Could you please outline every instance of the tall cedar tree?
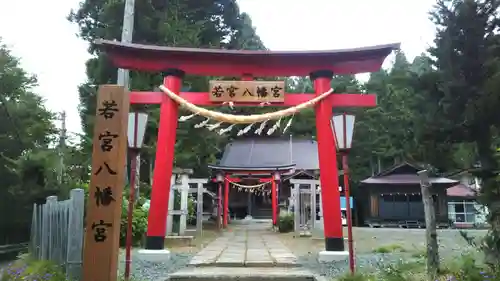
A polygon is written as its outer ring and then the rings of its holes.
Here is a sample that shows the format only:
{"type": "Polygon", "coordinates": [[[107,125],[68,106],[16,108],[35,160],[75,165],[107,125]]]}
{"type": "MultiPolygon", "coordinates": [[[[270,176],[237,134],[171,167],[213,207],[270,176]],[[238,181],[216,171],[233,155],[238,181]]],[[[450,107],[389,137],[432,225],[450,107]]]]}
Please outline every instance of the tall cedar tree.
{"type": "Polygon", "coordinates": [[[482,168],[479,176],[483,179],[482,191],[484,203],[489,209],[490,214],[488,219],[491,226],[490,234],[487,239],[489,244],[485,249],[489,261],[499,263],[500,259],[500,193],[496,179],[498,165],[492,145],[492,129],[500,124],[500,117],[498,110],[500,103],[500,66],[498,58],[500,54],[500,48],[498,32],[500,22],[498,18],[499,0],[439,0],[430,16],[437,28],[435,44],[429,51],[432,56],[434,66],[438,72],[430,73],[432,83],[427,82],[429,87],[428,92],[433,98],[438,100],[439,108],[435,117],[435,129],[430,131],[440,142],[449,143],[472,142],[476,144],[479,159],[482,168]]]}
{"type": "MultiPolygon", "coordinates": [[[[139,43],[178,47],[222,48],[235,49],[264,49],[262,42],[255,32],[248,15],[240,12],[235,0],[200,1],[196,0],[146,0],[136,1],[133,39],[133,43],[139,43]]],[[[106,56],[94,48],[92,41],[99,38],[120,40],[123,19],[124,1],[101,1],[87,0],[82,2],[78,10],[72,11],[68,19],[80,26],[80,37],[90,42],[89,52],[97,56],[87,61],[87,71],[88,81],[79,87],[80,103],[80,113],[85,134],[86,149],[90,154],[93,116],[95,114],[96,90],[99,84],[115,83],[117,70],[109,61],[106,56]]],[[[201,121],[201,116],[179,124],[174,166],[194,168],[195,176],[207,176],[207,163],[215,162],[222,149],[228,141],[228,136],[220,136],[202,129],[194,129],[193,125],[201,121]]],[[[142,154],[141,181],[149,182],[154,161],[159,117],[159,106],[147,106],[150,117],[145,137],[145,150],[142,154]]],[[[132,71],[131,76],[131,89],[150,91],[163,82],[160,73],[154,74],[132,71]]],[[[184,87],[194,91],[207,91],[209,77],[199,77],[188,75],[184,80],[184,87]]]]}

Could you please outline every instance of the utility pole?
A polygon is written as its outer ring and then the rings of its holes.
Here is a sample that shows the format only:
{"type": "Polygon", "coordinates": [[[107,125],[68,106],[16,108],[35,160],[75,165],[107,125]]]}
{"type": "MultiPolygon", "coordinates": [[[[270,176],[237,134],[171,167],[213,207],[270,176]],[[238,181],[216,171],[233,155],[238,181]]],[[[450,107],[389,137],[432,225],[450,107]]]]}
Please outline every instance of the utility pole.
{"type": "MultiPolygon", "coordinates": [[[[124,14],[123,19],[122,33],[121,38],[121,42],[126,43],[132,43],[133,33],[134,24],[135,0],[125,0],[124,14]]],[[[127,89],[130,87],[129,82],[130,78],[129,74],[129,70],[125,69],[118,69],[117,84],[123,86],[127,89]]]]}
{"type": "MultiPolygon", "coordinates": [[[[133,35],[134,22],[135,6],[135,0],[125,0],[122,31],[121,38],[121,43],[132,43],[133,35]]],[[[130,75],[128,69],[118,69],[117,78],[117,84],[124,87],[127,91],[130,87],[130,75]]],[[[137,160],[137,179],[139,179],[138,174],[140,169],[139,164],[140,166],[140,157],[138,153],[137,160]]],[[[137,180],[136,189],[137,192],[140,180],[137,180]]],[[[128,182],[127,175],[129,173],[125,173],[126,182],[128,182]]],[[[138,192],[135,193],[138,194],[138,192]]]]}
{"type": "Polygon", "coordinates": [[[60,163],[59,164],[58,183],[61,184],[63,183],[64,172],[65,170],[64,158],[64,154],[66,146],[67,131],[66,126],[66,113],[67,112],[63,111],[60,113],[61,127],[61,128],[59,136],[59,144],[58,151],[60,163]]]}

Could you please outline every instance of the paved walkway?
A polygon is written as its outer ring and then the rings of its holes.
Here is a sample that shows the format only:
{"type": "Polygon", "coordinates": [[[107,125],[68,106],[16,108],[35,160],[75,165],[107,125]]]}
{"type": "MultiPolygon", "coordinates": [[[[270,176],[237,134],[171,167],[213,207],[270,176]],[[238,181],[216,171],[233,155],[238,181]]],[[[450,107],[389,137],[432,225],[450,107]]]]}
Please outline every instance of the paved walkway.
{"type": "Polygon", "coordinates": [[[243,225],[234,227],[231,232],[225,232],[219,237],[204,248],[190,261],[190,266],[206,266],[229,267],[277,267],[294,267],[298,265],[296,256],[271,232],[265,229],[266,225],[258,227],[254,225],[243,225]]]}

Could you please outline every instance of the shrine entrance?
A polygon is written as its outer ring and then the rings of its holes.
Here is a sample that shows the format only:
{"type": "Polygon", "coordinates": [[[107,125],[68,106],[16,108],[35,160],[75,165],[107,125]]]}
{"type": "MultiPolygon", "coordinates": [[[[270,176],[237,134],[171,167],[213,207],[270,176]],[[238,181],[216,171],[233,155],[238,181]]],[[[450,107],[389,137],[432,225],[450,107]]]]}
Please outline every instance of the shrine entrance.
{"type": "MultiPolygon", "coordinates": [[[[240,131],[242,136],[255,128],[257,134],[272,134],[280,128],[280,123],[287,121],[283,131],[291,124],[294,115],[307,108],[314,108],[316,116],[316,137],[318,145],[325,243],[326,251],[344,251],[337,167],[335,138],[331,127],[332,107],[376,107],[376,96],[368,94],[333,94],[331,82],[333,75],[352,74],[378,71],[386,57],[394,50],[399,48],[399,44],[393,44],[346,50],[306,52],[241,51],[160,47],[136,44],[125,44],[115,41],[99,40],[94,43],[104,51],[117,67],[142,71],[152,71],[163,72],[164,80],[159,92],[130,92],[130,104],[160,104],[160,115],[150,211],[148,221],[146,248],[150,250],[162,250],[164,246],[170,189],[170,179],[172,172],[177,123],[190,118],[205,117],[196,127],[212,130],[218,129],[221,135],[239,125],[245,125],[240,131]],[[181,92],[182,80],[185,74],[209,76],[241,76],[243,81],[210,81],[210,92],[199,93],[189,92],[181,92]],[[315,94],[292,94],[284,92],[284,83],[279,81],[252,81],[253,77],[282,77],[285,76],[309,76],[314,85],[315,94]],[[258,115],[238,116],[205,109],[201,106],[229,106],[261,106],[286,107],[282,110],[258,115]],[[183,116],[179,119],[178,113],[179,105],[193,113],[189,116],[183,116]],[[264,131],[267,122],[276,122],[271,129],[264,131]]],[[[242,172],[256,173],[254,167],[213,167],[220,172],[227,172],[228,168],[242,172]]],[[[270,163],[269,167],[261,168],[265,174],[275,173],[277,169],[270,163]]]]}

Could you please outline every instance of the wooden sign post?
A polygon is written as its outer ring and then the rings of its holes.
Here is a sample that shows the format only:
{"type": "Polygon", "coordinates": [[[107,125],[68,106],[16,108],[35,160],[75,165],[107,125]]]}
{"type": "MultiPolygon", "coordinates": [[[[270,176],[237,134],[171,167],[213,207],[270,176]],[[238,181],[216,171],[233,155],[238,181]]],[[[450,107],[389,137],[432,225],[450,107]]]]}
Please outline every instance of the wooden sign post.
{"type": "Polygon", "coordinates": [[[120,224],[122,197],[123,188],[125,183],[127,140],[127,131],[129,107],[129,96],[121,86],[113,85],[102,85],[99,89],[97,99],[97,110],[94,122],[94,132],[92,162],[92,173],[89,188],[89,195],[87,205],[86,228],[84,246],[83,275],[83,281],[117,281],[120,224]]]}

